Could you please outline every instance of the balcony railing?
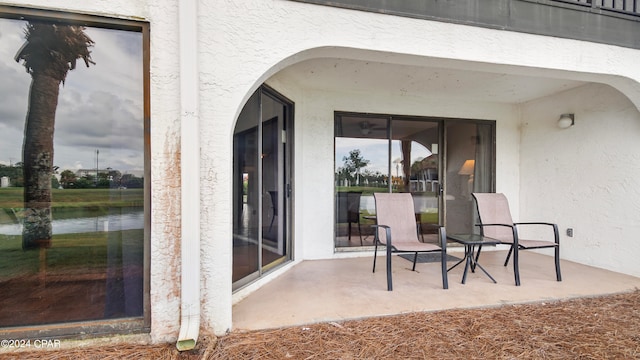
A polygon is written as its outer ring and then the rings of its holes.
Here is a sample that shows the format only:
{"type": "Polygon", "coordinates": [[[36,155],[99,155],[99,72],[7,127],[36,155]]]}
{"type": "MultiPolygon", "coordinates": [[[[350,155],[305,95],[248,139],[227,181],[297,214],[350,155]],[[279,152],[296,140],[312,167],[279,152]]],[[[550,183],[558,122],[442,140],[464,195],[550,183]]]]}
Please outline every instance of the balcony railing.
{"type": "Polygon", "coordinates": [[[640,16],[640,0],[551,0],[553,1],[565,3],[573,3],[596,9],[600,9],[622,13],[636,16],[640,16]]]}
{"type": "Polygon", "coordinates": [[[512,31],[616,45],[640,50],[640,0],[447,0],[324,0],[291,0],[294,1],[401,16],[432,20],[512,31]]]}

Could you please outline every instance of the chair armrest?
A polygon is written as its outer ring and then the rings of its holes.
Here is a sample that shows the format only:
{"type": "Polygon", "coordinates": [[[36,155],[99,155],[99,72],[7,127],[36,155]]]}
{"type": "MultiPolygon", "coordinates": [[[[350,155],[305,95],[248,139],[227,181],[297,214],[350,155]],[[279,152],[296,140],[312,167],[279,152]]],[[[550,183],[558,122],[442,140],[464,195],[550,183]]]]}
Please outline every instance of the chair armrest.
{"type": "Polygon", "coordinates": [[[386,243],[387,247],[391,247],[391,229],[389,226],[385,225],[372,225],[370,226],[376,229],[375,233],[375,237],[374,241],[379,242],[378,232],[378,228],[382,228],[385,229],[386,233],[386,243]]]}
{"type": "Polygon", "coordinates": [[[556,244],[559,244],[559,232],[557,224],[553,223],[543,222],[517,222],[519,223],[514,223],[514,226],[525,225],[542,225],[549,226],[553,227],[554,235],[554,240],[556,244]]]}
{"type": "Polygon", "coordinates": [[[556,244],[559,244],[559,233],[558,229],[557,224],[544,222],[518,222],[520,223],[508,224],[475,224],[480,227],[491,226],[500,226],[512,228],[515,242],[517,243],[518,239],[518,234],[517,227],[520,225],[539,225],[552,226],[554,233],[554,240],[556,244]]]}
{"type": "Polygon", "coordinates": [[[557,224],[545,222],[517,222],[513,224],[516,225],[546,225],[553,226],[557,224]]]}
{"type": "Polygon", "coordinates": [[[486,224],[482,223],[484,224],[475,224],[475,226],[483,227],[488,226],[500,226],[513,228],[516,225],[514,224],[503,224],[499,223],[493,224],[486,224]]]}
{"type": "MultiPolygon", "coordinates": [[[[492,226],[500,226],[509,228],[512,230],[513,242],[516,246],[517,248],[518,240],[518,233],[517,228],[515,224],[508,224],[500,223],[488,224],[482,223],[484,224],[476,224],[476,226],[478,226],[482,228],[485,227],[492,226]]],[[[481,234],[484,235],[483,231],[481,228],[481,234]]]]}

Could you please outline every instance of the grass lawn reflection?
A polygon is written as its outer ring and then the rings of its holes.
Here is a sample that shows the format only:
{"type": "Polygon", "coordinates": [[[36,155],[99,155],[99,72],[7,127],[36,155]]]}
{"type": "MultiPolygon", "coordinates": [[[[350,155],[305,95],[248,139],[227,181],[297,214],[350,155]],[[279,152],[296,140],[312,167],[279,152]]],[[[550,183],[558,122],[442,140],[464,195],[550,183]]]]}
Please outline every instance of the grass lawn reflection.
{"type": "MultiPolygon", "coordinates": [[[[142,316],[142,287],[144,255],[144,223],[140,223],[140,228],[123,228],[118,221],[109,221],[108,226],[97,226],[96,231],[74,230],[68,233],[54,233],[49,248],[22,250],[22,235],[0,233],[0,293],[5,294],[0,300],[0,327],[29,325],[135,316],[142,316]]],[[[52,216],[54,221],[85,220],[91,222],[98,218],[121,219],[133,213],[144,211],[144,189],[57,189],[53,191],[52,216]]],[[[22,210],[22,188],[1,188],[0,193],[0,225],[20,225],[22,210]]]]}

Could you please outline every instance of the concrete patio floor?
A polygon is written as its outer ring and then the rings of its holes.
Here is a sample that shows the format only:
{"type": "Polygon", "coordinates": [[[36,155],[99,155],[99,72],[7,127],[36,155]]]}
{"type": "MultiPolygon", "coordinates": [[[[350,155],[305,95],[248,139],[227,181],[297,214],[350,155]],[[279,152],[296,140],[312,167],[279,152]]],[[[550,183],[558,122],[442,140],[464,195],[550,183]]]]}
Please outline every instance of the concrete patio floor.
{"type": "MultiPolygon", "coordinates": [[[[507,251],[483,251],[479,263],[497,280],[495,284],[478,269],[475,273],[469,272],[465,284],[461,284],[464,263],[448,273],[449,290],[442,289],[439,263],[418,263],[415,273],[411,271],[411,262],[396,256],[393,259],[393,292],[386,291],[385,256],[379,257],[376,272],[371,272],[373,257],[304,261],[299,263],[275,279],[236,303],[233,308],[233,331],[264,329],[405,313],[461,308],[493,307],[508,304],[555,301],[581,297],[605,295],[631,291],[640,288],[640,278],[591,267],[568,261],[561,261],[563,282],[556,282],[553,257],[528,251],[520,253],[520,266],[521,286],[515,287],[512,262],[506,267],[502,266],[507,251]]],[[[462,258],[462,253],[452,249],[448,254],[462,258]]],[[[448,262],[449,268],[456,262],[448,262]]]]}

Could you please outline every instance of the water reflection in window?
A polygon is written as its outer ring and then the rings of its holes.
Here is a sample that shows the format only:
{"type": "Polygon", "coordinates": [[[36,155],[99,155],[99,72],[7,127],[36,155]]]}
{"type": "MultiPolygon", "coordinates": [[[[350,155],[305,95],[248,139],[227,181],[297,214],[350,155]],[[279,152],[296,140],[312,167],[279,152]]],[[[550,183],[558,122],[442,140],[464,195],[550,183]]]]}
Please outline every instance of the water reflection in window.
{"type": "Polygon", "coordinates": [[[144,178],[145,161],[143,43],[141,32],[74,26],[44,21],[34,22],[0,19],[0,70],[3,80],[0,84],[0,129],[0,281],[0,327],[7,327],[118,318],[141,317],[143,313],[145,195],[144,178]]]}
{"type": "Polygon", "coordinates": [[[372,229],[370,225],[375,224],[375,206],[373,192],[412,192],[416,205],[416,219],[431,224],[438,224],[438,203],[437,199],[438,183],[438,122],[417,119],[396,119],[390,116],[379,116],[363,114],[337,114],[335,122],[335,220],[335,231],[336,247],[372,245],[372,229]]]}
{"type": "Polygon", "coordinates": [[[337,247],[348,246],[363,246],[366,242],[371,243],[371,225],[375,223],[375,205],[372,194],[376,192],[387,192],[389,185],[389,164],[388,119],[356,115],[352,116],[345,115],[336,117],[335,130],[335,220],[335,235],[337,247]]]}

